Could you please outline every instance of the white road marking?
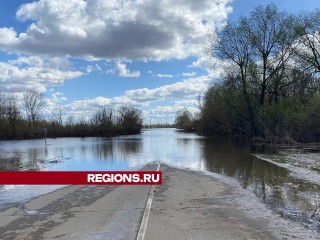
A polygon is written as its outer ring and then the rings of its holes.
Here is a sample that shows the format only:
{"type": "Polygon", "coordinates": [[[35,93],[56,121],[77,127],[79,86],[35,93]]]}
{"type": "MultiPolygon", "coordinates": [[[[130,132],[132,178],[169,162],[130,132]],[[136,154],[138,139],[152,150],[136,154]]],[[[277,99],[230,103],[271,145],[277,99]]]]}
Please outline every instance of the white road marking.
{"type": "MultiPolygon", "coordinates": [[[[155,187],[155,185],[152,185],[149,195],[145,210],[143,216],[139,231],[137,236],[137,240],[144,240],[146,230],[149,216],[150,211],[153,198],[155,187]]],[[[159,163],[156,171],[159,171],[160,167],[160,163],[159,163]]]]}

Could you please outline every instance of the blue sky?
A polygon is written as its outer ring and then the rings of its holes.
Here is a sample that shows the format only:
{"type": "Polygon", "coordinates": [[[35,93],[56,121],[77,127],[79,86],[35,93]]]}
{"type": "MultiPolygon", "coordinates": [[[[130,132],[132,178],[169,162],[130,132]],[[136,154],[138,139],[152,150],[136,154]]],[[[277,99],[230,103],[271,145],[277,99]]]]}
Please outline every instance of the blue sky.
{"type": "Polygon", "coordinates": [[[298,0],[266,1],[258,0],[254,1],[244,0],[216,0],[146,1],[68,0],[47,0],[31,1],[18,0],[14,1],[0,1],[0,91],[5,94],[15,94],[20,100],[24,90],[35,89],[44,93],[48,100],[46,116],[50,118],[50,112],[58,106],[63,106],[66,117],[82,115],[88,117],[97,108],[104,105],[116,107],[120,105],[134,106],[142,110],[146,122],[158,123],[167,121],[172,122],[177,111],[185,106],[192,111],[197,111],[197,95],[203,95],[208,86],[221,77],[222,69],[213,63],[204,51],[207,45],[207,36],[214,26],[218,27],[229,19],[236,21],[240,16],[247,15],[257,4],[275,3],[279,9],[294,13],[311,10],[320,7],[319,0],[307,0],[302,2],[298,0]]]}

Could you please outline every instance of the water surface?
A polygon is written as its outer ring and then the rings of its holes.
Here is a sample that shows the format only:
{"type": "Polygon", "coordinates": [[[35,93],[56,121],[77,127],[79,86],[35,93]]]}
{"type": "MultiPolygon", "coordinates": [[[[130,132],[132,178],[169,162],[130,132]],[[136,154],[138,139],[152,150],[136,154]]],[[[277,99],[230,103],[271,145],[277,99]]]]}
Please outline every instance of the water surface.
{"type": "MultiPolygon", "coordinates": [[[[49,145],[45,145],[43,140],[5,141],[0,141],[0,170],[65,170],[69,171],[78,170],[121,170],[138,168],[150,162],[159,161],[165,163],[213,172],[234,178],[239,182],[242,187],[252,192],[264,203],[277,214],[298,222],[309,228],[320,230],[320,219],[318,211],[320,202],[320,186],[292,176],[289,170],[259,159],[251,155],[252,150],[246,145],[240,144],[231,140],[201,137],[191,133],[185,133],[172,129],[153,129],[143,131],[141,135],[122,136],[110,138],[61,138],[48,140],[49,145]]],[[[28,186],[0,186],[0,208],[21,200],[26,200],[37,195],[51,191],[58,186],[44,186],[40,187],[28,186]]]]}

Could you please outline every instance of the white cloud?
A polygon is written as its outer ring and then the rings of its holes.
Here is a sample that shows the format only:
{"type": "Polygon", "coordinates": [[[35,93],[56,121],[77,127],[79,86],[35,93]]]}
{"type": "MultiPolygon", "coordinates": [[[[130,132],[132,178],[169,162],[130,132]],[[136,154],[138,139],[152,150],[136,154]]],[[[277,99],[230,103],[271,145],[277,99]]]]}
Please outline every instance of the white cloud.
{"type": "MultiPolygon", "coordinates": [[[[151,89],[147,88],[129,90],[121,96],[111,98],[101,97],[74,101],[66,105],[70,114],[90,112],[95,107],[106,105],[128,105],[138,107],[150,106],[151,102],[171,100],[176,102],[173,107],[168,106],[156,107],[154,111],[145,112],[159,118],[165,114],[174,116],[176,110],[186,105],[192,105],[196,96],[203,93],[209,85],[212,77],[216,77],[219,71],[213,70],[203,55],[203,50],[209,29],[224,22],[232,8],[227,6],[230,0],[201,0],[197,1],[189,0],[168,1],[164,0],[154,1],[140,1],[71,0],[67,1],[61,0],[52,1],[48,0],[38,0],[21,6],[15,16],[21,21],[26,21],[28,28],[22,32],[9,26],[0,28],[0,51],[16,53],[20,56],[31,55],[6,62],[0,62],[0,90],[7,93],[16,92],[19,96],[27,89],[35,89],[44,93],[48,88],[52,89],[49,100],[54,104],[65,104],[66,98],[62,93],[56,92],[52,87],[58,85],[62,85],[66,80],[79,77],[84,74],[99,71],[110,74],[117,74],[121,77],[137,77],[141,75],[140,71],[133,71],[128,69],[125,63],[131,60],[154,60],[158,61],[172,58],[181,59],[194,55],[198,60],[192,63],[191,67],[202,67],[210,70],[208,76],[195,77],[196,72],[186,72],[179,75],[188,78],[180,82],[151,89]],[[80,68],[82,72],[74,69],[68,60],[62,60],[65,58],[82,58],[91,61],[80,68]],[[104,59],[98,65],[96,59],[104,59]]],[[[172,74],[152,74],[160,78],[173,78],[172,74]]],[[[148,74],[154,73],[149,69],[148,74]]]]}
{"type": "MultiPolygon", "coordinates": [[[[150,122],[147,120],[152,119],[153,123],[165,123],[165,122],[169,123],[173,123],[177,113],[185,108],[186,107],[178,105],[175,105],[171,106],[158,106],[152,109],[143,111],[143,115],[146,123],[150,122]]],[[[195,107],[187,107],[188,111],[189,111],[194,114],[200,111],[199,110],[199,109],[195,107]]]]}
{"type": "Polygon", "coordinates": [[[86,110],[90,107],[100,107],[108,105],[117,106],[125,105],[136,106],[142,106],[145,104],[137,102],[125,96],[121,96],[112,98],[108,98],[99,96],[100,97],[92,98],[94,99],[78,100],[74,101],[70,104],[67,106],[72,110],[77,110],[81,109],[86,110]]]}
{"type": "Polygon", "coordinates": [[[153,102],[162,101],[175,100],[174,106],[168,106],[165,108],[157,107],[152,110],[147,110],[146,112],[148,116],[158,115],[163,117],[165,109],[170,110],[171,114],[175,114],[176,111],[188,105],[192,109],[197,109],[195,104],[197,95],[202,94],[208,87],[211,81],[207,76],[192,78],[183,80],[183,81],[151,89],[145,88],[127,91],[121,96],[110,98],[101,97],[101,96],[92,99],[76,100],[66,106],[69,112],[77,114],[80,112],[84,113],[92,111],[92,108],[95,108],[103,106],[114,106],[127,105],[135,107],[148,107],[153,102]]]}
{"type": "Polygon", "coordinates": [[[89,59],[103,58],[108,59],[125,59],[129,60],[140,59],[158,60],[174,58],[181,59],[191,56],[199,56],[203,51],[203,44],[206,40],[208,31],[214,24],[218,25],[224,22],[232,8],[227,6],[230,0],[201,0],[167,1],[163,0],[155,1],[134,1],[126,0],[122,1],[82,0],[40,0],[22,5],[17,11],[16,16],[19,20],[32,22],[26,31],[18,34],[15,29],[6,27],[0,28],[0,49],[5,51],[35,54],[47,54],[63,56],[79,57],[89,59]]]}
{"type": "Polygon", "coordinates": [[[99,71],[97,72],[102,72],[102,69],[100,65],[96,63],[97,64],[90,64],[88,65],[84,68],[87,73],[90,74],[88,73],[99,71]]]}
{"type": "Polygon", "coordinates": [[[64,102],[62,101],[67,101],[67,99],[64,95],[64,94],[58,91],[59,92],[55,92],[51,94],[51,100],[50,98],[51,103],[53,101],[55,103],[64,102]]]}
{"type": "Polygon", "coordinates": [[[66,111],[67,110],[69,114],[71,114],[75,116],[81,116],[85,115],[90,116],[94,110],[100,107],[109,106],[113,107],[113,108],[126,105],[128,106],[137,107],[145,106],[145,103],[137,102],[125,96],[122,96],[110,98],[100,96],[92,99],[78,100],[76,100],[66,105],[65,106],[66,111]]]}
{"type": "Polygon", "coordinates": [[[213,57],[207,55],[203,55],[201,56],[195,61],[193,61],[191,65],[188,65],[188,67],[193,67],[202,68],[208,71],[208,72],[212,69],[215,62],[213,58],[213,57]]]}
{"type": "Polygon", "coordinates": [[[192,106],[194,107],[198,105],[198,101],[195,99],[190,99],[186,100],[179,100],[175,101],[175,105],[180,106],[192,106]]]}
{"type": "Polygon", "coordinates": [[[0,88],[2,92],[14,92],[19,93],[23,92],[27,89],[34,89],[41,92],[45,92],[47,86],[53,86],[62,85],[64,82],[66,80],[78,77],[83,73],[72,69],[67,61],[60,58],[50,58],[46,59],[38,57],[20,57],[20,58],[6,62],[0,62],[0,88]]]}
{"type": "Polygon", "coordinates": [[[126,68],[126,64],[122,63],[117,63],[116,67],[117,69],[118,75],[121,77],[123,77],[136,78],[140,76],[140,71],[132,71],[132,72],[128,69],[126,68]]]}
{"type": "Polygon", "coordinates": [[[201,94],[206,91],[211,81],[211,79],[207,76],[200,76],[202,77],[192,78],[186,79],[180,82],[177,82],[172,84],[166,85],[152,89],[145,88],[133,90],[126,91],[124,95],[137,101],[153,101],[171,99],[177,98],[177,99],[181,98],[185,98],[191,96],[195,96],[201,94]]]}
{"type": "Polygon", "coordinates": [[[196,72],[192,71],[193,72],[188,72],[182,73],[182,76],[189,77],[195,76],[196,74],[196,72]]]}
{"type": "Polygon", "coordinates": [[[170,74],[157,74],[156,76],[160,78],[171,78],[174,76],[170,74]]]}
{"type": "Polygon", "coordinates": [[[87,65],[86,68],[85,68],[87,73],[90,73],[94,71],[96,69],[91,65],[87,65]]]}
{"type": "Polygon", "coordinates": [[[0,28],[0,34],[1,44],[6,45],[16,44],[18,40],[16,37],[16,33],[14,29],[12,27],[10,28],[0,28]]]}
{"type": "Polygon", "coordinates": [[[99,64],[95,64],[95,69],[99,71],[102,71],[102,69],[100,65],[99,64]]]}

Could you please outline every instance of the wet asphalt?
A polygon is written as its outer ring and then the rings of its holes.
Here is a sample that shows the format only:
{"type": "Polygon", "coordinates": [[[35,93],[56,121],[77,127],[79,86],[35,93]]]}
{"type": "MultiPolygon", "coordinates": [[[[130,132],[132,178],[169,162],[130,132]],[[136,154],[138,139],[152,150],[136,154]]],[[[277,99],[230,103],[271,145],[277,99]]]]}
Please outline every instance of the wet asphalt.
{"type": "MultiPolygon", "coordinates": [[[[69,186],[38,197],[26,202],[15,205],[0,212],[0,239],[120,239],[136,239],[149,195],[151,186],[69,186]]],[[[290,229],[279,231],[273,228],[270,223],[274,221],[262,216],[249,216],[241,205],[235,203],[234,199],[243,197],[237,189],[215,178],[191,171],[161,165],[160,169],[163,174],[163,185],[155,187],[150,212],[148,217],[146,230],[142,239],[167,239],[283,239],[318,239],[316,235],[309,235],[305,238],[300,234],[290,233],[290,229]]],[[[155,170],[157,165],[146,165],[143,170],[155,170]]]]}

